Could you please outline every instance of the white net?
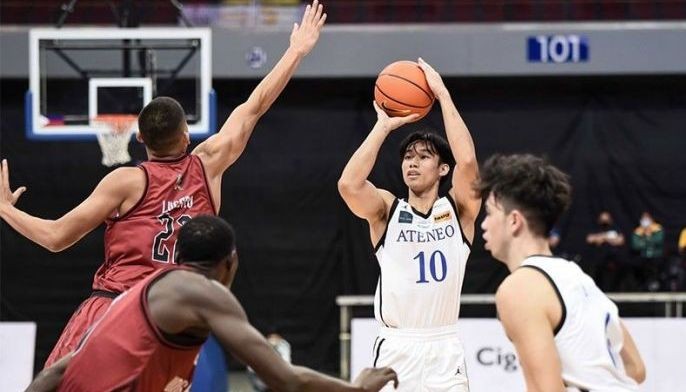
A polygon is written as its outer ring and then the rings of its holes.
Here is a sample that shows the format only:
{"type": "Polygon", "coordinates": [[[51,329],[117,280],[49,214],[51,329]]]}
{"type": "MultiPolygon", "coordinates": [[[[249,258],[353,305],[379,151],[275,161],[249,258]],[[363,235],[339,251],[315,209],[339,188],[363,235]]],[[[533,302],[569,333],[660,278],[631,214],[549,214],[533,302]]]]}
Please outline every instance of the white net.
{"type": "Polygon", "coordinates": [[[90,122],[95,127],[98,142],[102,152],[102,165],[109,167],[131,161],[131,157],[128,151],[128,147],[132,134],[135,130],[137,117],[134,115],[99,115],[90,122]]]}

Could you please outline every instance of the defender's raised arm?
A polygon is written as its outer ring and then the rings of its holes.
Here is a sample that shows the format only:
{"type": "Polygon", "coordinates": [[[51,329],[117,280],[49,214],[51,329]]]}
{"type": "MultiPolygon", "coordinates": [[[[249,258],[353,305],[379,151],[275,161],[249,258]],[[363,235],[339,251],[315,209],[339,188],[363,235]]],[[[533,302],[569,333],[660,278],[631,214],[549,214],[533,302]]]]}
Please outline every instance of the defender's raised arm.
{"type": "Polygon", "coordinates": [[[222,175],[224,171],[236,161],[244,150],[258,120],[264,115],[281,93],[295,72],[302,59],[312,50],[318,40],[327,16],[323,11],[323,6],[316,0],[312,4],[307,6],[300,24],[295,23],[290,38],[290,45],[279,61],[258,85],[249,97],[246,102],[235,108],[218,133],[196,147],[193,153],[199,155],[202,159],[211,181],[216,177],[222,175]]]}

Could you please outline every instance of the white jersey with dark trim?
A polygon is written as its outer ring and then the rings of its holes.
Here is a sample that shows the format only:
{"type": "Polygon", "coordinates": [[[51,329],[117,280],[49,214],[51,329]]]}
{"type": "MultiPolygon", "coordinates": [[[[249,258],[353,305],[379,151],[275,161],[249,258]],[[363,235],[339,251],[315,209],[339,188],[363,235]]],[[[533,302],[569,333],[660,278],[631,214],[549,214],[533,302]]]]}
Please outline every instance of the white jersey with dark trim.
{"type": "Polygon", "coordinates": [[[569,390],[586,390],[595,392],[638,391],[638,387],[635,381],[626,375],[620,352],[623,346],[623,335],[617,306],[597,287],[592,279],[581,270],[577,264],[561,258],[545,256],[531,256],[522,263],[522,267],[534,268],[547,277],[558,295],[562,308],[562,316],[560,324],[555,330],[555,342],[561,363],[562,377],[567,387],[577,387],[569,390]]]}
{"type": "Polygon", "coordinates": [[[423,214],[413,209],[406,201],[396,199],[391,208],[385,232],[377,245],[376,256],[381,270],[375,296],[375,318],[385,326],[393,328],[434,328],[457,324],[460,307],[460,296],[466,264],[470,250],[470,244],[465,238],[458,219],[457,210],[450,196],[437,199],[428,214],[423,214]]]}

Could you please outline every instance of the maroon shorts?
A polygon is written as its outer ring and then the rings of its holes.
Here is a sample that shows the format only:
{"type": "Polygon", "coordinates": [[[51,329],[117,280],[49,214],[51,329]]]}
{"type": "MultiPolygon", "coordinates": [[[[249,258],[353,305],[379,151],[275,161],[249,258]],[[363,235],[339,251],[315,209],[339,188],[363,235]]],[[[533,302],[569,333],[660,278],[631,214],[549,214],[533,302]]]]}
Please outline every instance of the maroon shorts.
{"type": "Polygon", "coordinates": [[[102,291],[97,291],[83,302],[72,316],[68,323],[65,327],[57,343],[48,358],[44,366],[45,369],[76,348],[88,328],[104,314],[112,301],[116,296],[116,294],[102,291]]]}

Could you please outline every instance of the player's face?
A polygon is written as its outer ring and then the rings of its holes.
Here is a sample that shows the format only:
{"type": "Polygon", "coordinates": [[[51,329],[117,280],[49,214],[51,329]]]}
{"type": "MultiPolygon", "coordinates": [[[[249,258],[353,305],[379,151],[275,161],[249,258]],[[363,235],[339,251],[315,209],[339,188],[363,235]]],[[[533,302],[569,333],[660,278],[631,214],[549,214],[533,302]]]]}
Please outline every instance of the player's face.
{"type": "Polygon", "coordinates": [[[402,166],[403,178],[406,185],[415,192],[420,192],[432,187],[440,180],[441,174],[445,175],[444,170],[447,174],[448,169],[447,165],[439,163],[439,156],[427,148],[426,143],[421,141],[410,145],[407,149],[403,158],[402,166]]]}
{"type": "Polygon", "coordinates": [[[506,221],[507,215],[502,205],[497,202],[493,194],[490,194],[486,202],[485,207],[486,214],[484,219],[481,224],[483,232],[483,237],[485,244],[485,249],[489,251],[493,257],[499,260],[504,260],[507,244],[507,238],[506,221]]]}

